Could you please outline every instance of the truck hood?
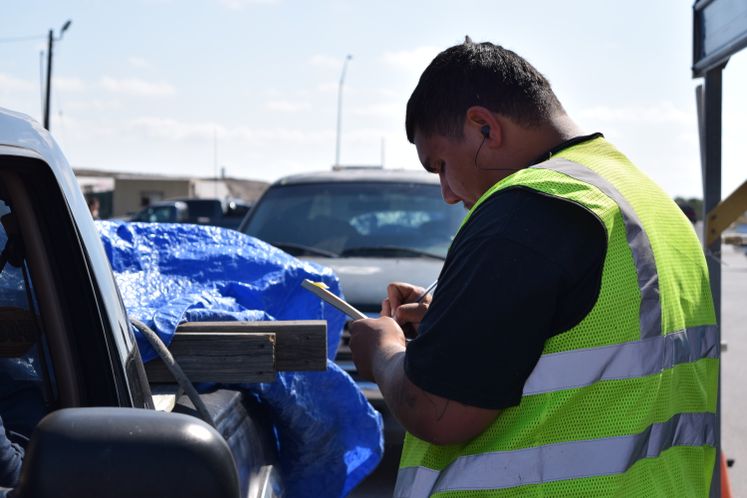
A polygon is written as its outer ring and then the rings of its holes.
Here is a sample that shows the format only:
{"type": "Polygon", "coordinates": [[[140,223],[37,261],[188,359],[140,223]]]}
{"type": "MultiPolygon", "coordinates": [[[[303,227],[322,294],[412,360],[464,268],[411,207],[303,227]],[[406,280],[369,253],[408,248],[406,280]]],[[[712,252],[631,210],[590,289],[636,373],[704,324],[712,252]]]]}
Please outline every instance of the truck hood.
{"type": "Polygon", "coordinates": [[[443,265],[443,261],[431,258],[318,258],[302,257],[301,259],[313,261],[321,265],[332,268],[340,279],[342,290],[347,301],[364,312],[378,314],[381,306],[381,302],[386,296],[386,288],[389,283],[398,281],[426,287],[436,280],[443,265]]]}

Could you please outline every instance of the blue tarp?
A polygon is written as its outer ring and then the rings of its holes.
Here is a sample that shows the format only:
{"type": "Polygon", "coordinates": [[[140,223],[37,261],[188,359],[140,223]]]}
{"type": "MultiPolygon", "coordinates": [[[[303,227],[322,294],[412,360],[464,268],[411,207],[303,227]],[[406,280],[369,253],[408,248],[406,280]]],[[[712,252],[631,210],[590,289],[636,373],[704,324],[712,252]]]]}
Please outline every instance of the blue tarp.
{"type": "MultiPolygon", "coordinates": [[[[381,417],[366,400],[350,377],[333,363],[345,318],[341,313],[301,287],[304,278],[326,283],[332,292],[340,294],[339,280],[330,269],[296,259],[266,243],[232,230],[199,225],[96,222],[129,315],[146,323],[169,345],[178,323],[195,321],[326,319],[328,324],[328,366],[325,372],[281,372],[274,383],[239,386],[256,394],[271,406],[276,426],[280,462],[289,497],[342,497],[375,468],[381,457],[383,445],[381,417]]],[[[155,353],[145,339],[135,332],[144,361],[155,358],[155,353]]]]}

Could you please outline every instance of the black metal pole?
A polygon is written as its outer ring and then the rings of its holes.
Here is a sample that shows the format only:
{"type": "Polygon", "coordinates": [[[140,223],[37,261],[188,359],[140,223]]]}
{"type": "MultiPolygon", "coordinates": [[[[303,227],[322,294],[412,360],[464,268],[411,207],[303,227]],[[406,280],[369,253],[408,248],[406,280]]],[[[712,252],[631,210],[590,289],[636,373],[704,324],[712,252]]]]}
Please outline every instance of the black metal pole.
{"type": "Polygon", "coordinates": [[[47,56],[46,92],[44,111],[44,128],[48,130],[50,129],[50,109],[51,79],[52,69],[53,47],[53,30],[49,30],[47,56]]]}
{"type": "MultiPolygon", "coordinates": [[[[703,120],[703,145],[704,149],[701,154],[703,173],[704,213],[707,213],[718,205],[721,199],[722,121],[722,73],[725,63],[708,71],[705,75],[705,79],[702,114],[703,120]]],[[[722,336],[721,323],[721,238],[719,237],[711,245],[706,245],[709,233],[704,233],[704,245],[716,318],[718,325],[718,344],[720,345],[722,336]]],[[[716,436],[717,453],[710,494],[711,498],[717,498],[721,497],[720,474],[721,442],[721,375],[719,371],[719,390],[717,399],[716,436]]]]}
{"type": "MultiPolygon", "coordinates": [[[[705,150],[703,155],[705,159],[703,179],[704,209],[706,214],[721,202],[722,130],[722,67],[718,67],[707,72],[705,78],[704,113],[705,129],[705,150]]],[[[710,245],[706,247],[709,254],[708,263],[712,293],[717,319],[720,323],[721,299],[721,267],[720,260],[721,242],[720,236],[710,245]]]]}

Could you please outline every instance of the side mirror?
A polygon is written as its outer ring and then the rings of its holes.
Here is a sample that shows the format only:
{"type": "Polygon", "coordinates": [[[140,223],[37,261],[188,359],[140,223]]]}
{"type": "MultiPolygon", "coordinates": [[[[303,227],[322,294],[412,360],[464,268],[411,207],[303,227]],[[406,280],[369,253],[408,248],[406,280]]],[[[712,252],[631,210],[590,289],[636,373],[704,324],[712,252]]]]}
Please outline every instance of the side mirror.
{"type": "Polygon", "coordinates": [[[19,483],[10,496],[17,498],[72,498],[91,497],[104,498],[161,497],[206,497],[239,498],[239,483],[237,471],[230,449],[220,434],[202,420],[186,415],[131,408],[70,408],[54,412],[44,418],[35,429],[27,449],[19,483]]]}

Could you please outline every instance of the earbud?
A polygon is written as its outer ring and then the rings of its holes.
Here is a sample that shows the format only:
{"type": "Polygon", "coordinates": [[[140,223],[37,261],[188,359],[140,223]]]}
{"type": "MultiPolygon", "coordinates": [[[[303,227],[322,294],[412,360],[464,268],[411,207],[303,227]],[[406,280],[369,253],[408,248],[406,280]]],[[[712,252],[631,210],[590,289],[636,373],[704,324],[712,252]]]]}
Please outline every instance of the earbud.
{"type": "Polygon", "coordinates": [[[479,170],[492,171],[517,171],[523,168],[483,168],[479,167],[477,162],[479,154],[483,146],[488,138],[490,138],[491,126],[486,124],[486,125],[481,126],[480,131],[484,138],[477,150],[475,154],[474,161],[475,168],[479,170]]]}

